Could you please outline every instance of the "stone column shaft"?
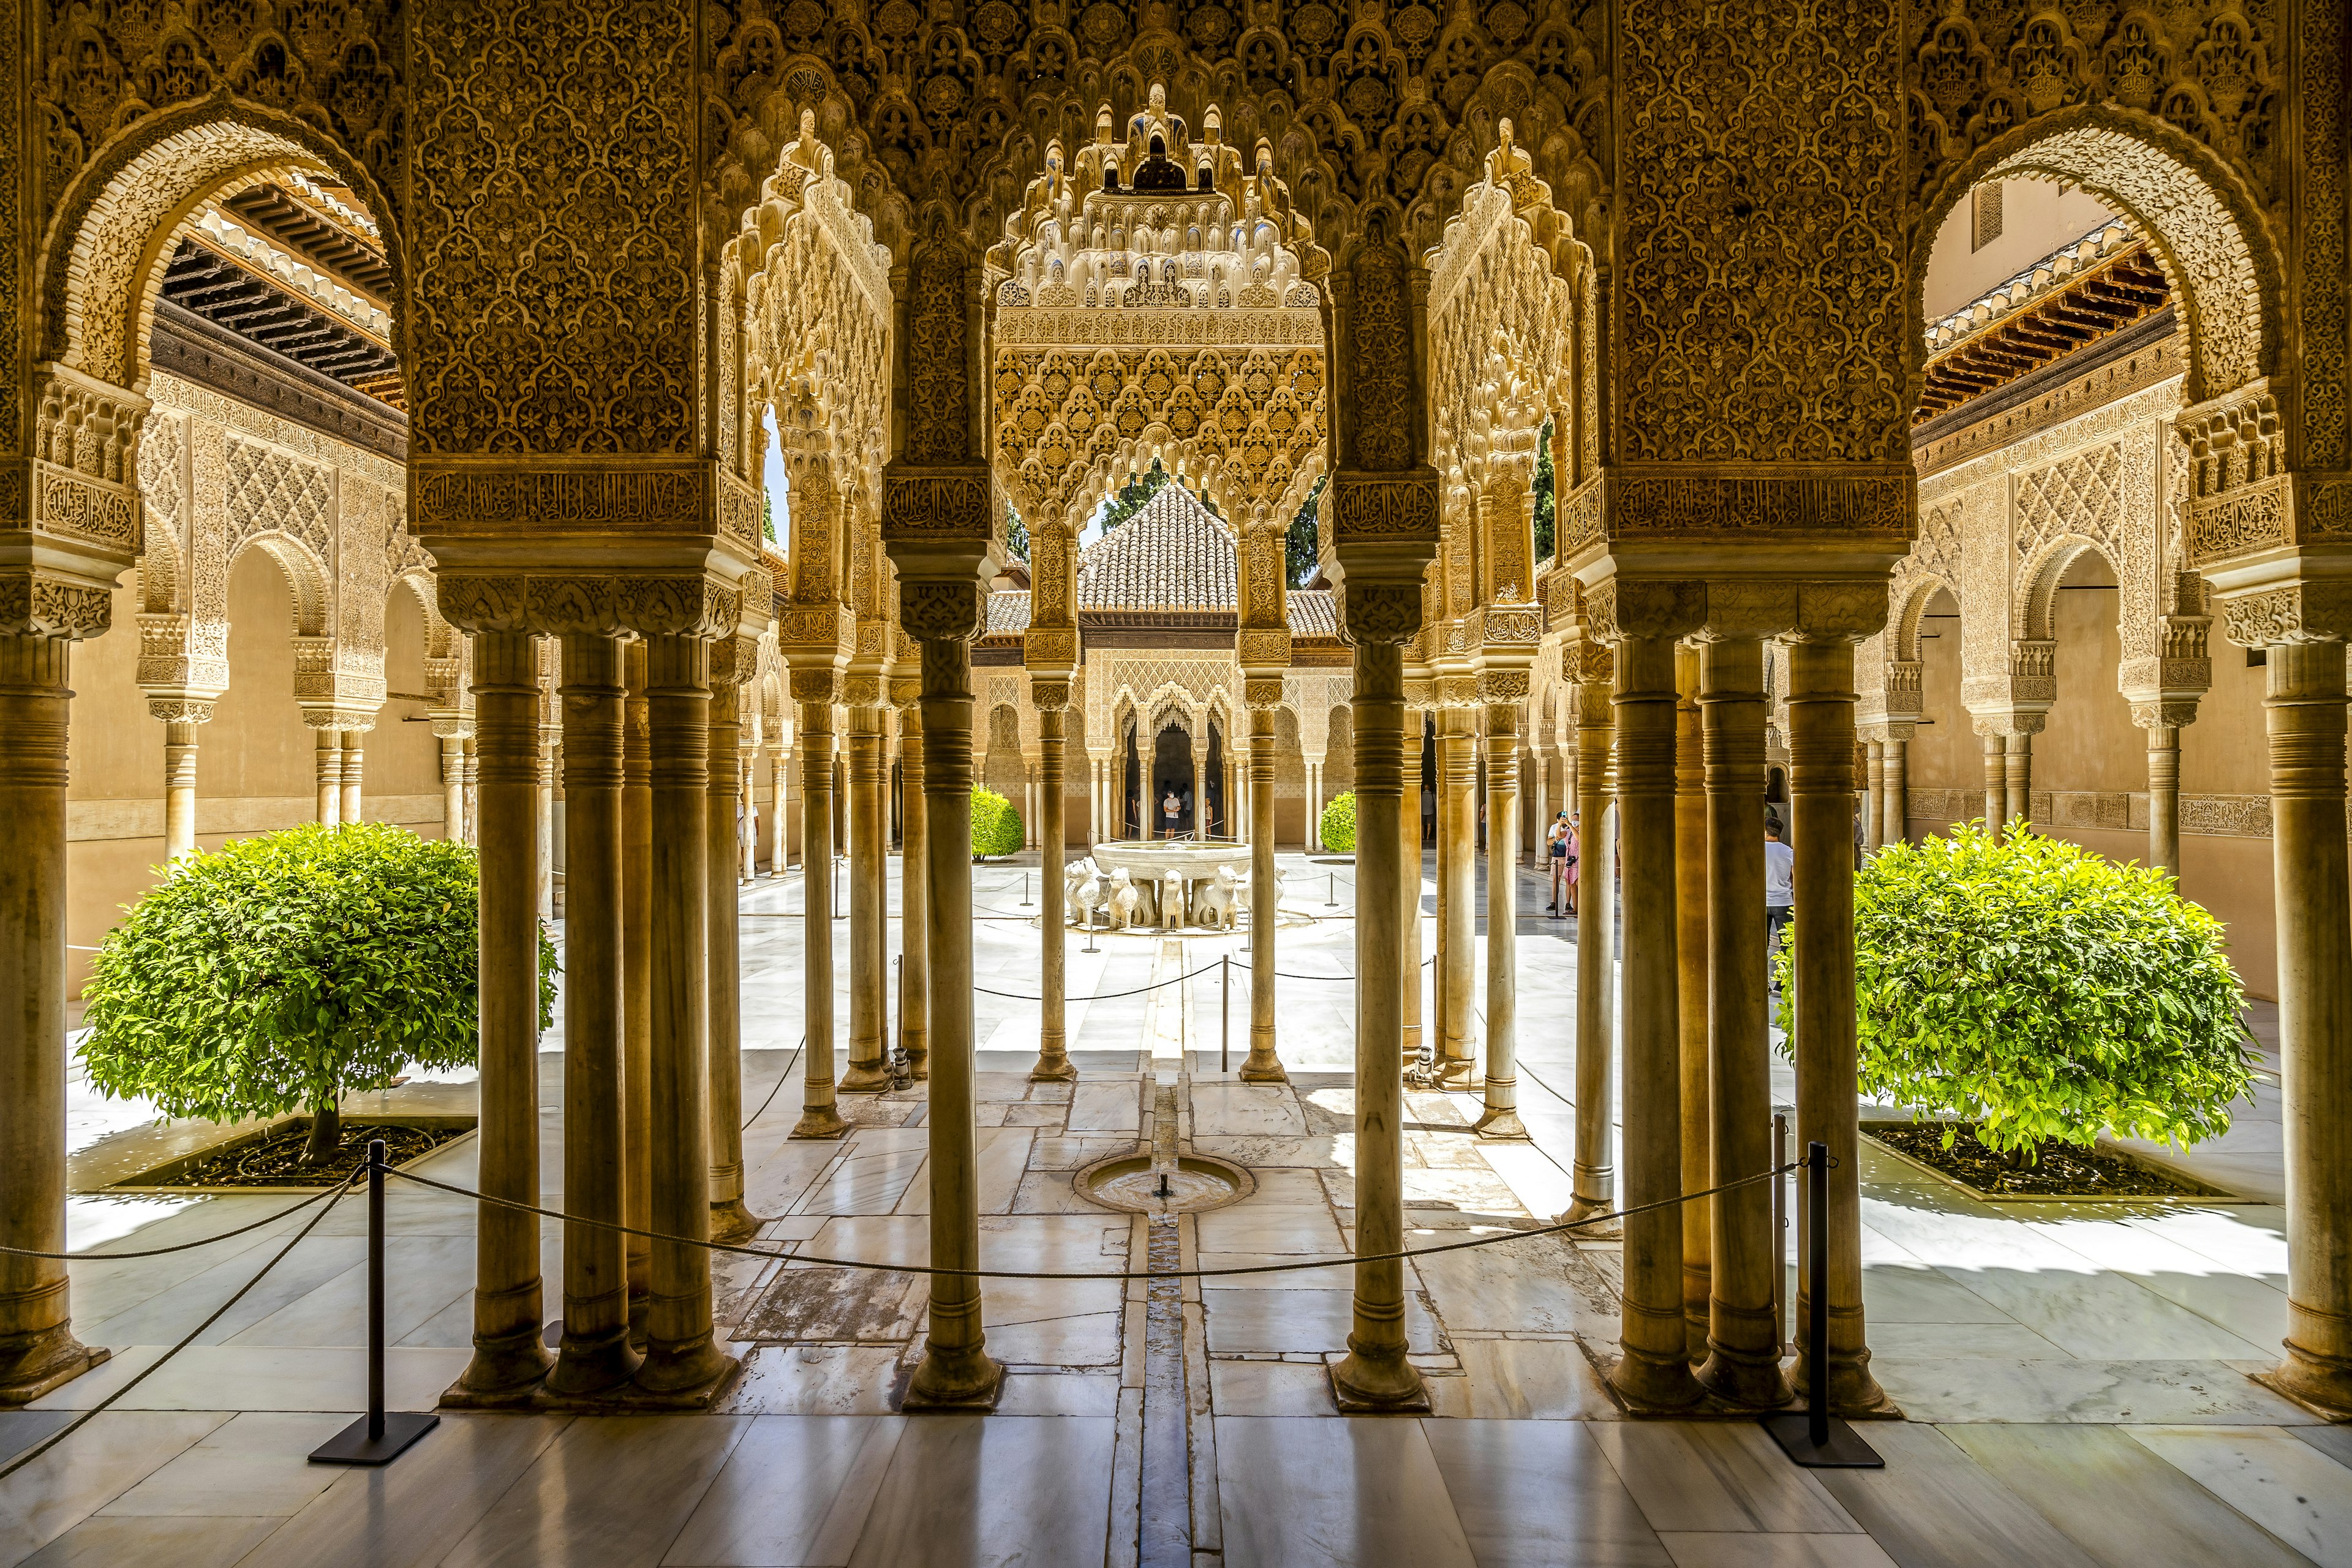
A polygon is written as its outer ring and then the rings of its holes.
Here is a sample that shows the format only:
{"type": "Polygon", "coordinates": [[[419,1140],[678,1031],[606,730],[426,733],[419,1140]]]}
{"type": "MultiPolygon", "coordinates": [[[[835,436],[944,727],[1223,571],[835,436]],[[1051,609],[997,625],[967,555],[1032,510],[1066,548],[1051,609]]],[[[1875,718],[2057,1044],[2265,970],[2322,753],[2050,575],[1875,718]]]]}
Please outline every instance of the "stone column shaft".
{"type": "Polygon", "coordinates": [[[1038,705],[1040,733],[1039,786],[1042,807],[1039,815],[1041,939],[1041,1017],[1039,1055],[1030,1075],[1033,1080],[1066,1081],[1078,1076],[1068,1059],[1065,1029],[1066,930],[1064,920],[1065,790],[1064,773],[1066,686],[1059,686],[1057,701],[1050,692],[1038,705]]]}
{"type": "Polygon", "coordinates": [[[2179,874],[2179,862],[2178,797],[2179,762],[2179,728],[2168,725],[2151,725],[2148,729],[2149,832],[2148,866],[2179,874]]]}
{"type": "Polygon", "coordinates": [[[536,757],[535,827],[539,848],[539,864],[536,889],[536,906],[541,919],[552,922],[556,914],[554,896],[556,861],[557,773],[557,741],[559,729],[543,724],[539,729],[539,742],[536,757]]]}
{"type": "MultiPolygon", "coordinates": [[[[592,632],[566,636],[562,664],[567,854],[564,933],[564,1209],[585,1219],[625,1224],[622,977],[622,811],[625,706],[624,647],[615,637],[592,632]]],[[[628,1381],[639,1362],[631,1347],[625,1237],[595,1225],[570,1221],[563,1228],[563,1331],[547,1388],[558,1395],[593,1395],[628,1381]]]]}
{"type": "Polygon", "coordinates": [[[791,771],[789,752],[780,745],[772,750],[770,844],[771,847],[771,876],[779,879],[784,876],[788,866],[788,855],[786,826],[788,805],[788,783],[791,771]]]}
{"type": "Polygon", "coordinates": [[[477,733],[467,736],[465,742],[465,758],[466,820],[468,843],[478,847],[481,842],[478,794],[478,777],[479,763],[477,733]]]}
{"type": "Polygon", "coordinates": [[[356,824],[364,820],[363,813],[364,731],[346,729],[341,735],[341,763],[338,821],[344,824],[356,824]]]}
{"type": "Polygon", "coordinates": [[[1870,851],[1880,847],[1885,794],[1886,744],[1879,741],[1865,742],[1865,778],[1863,810],[1863,847],[1870,851]]]}
{"type": "MultiPolygon", "coordinates": [[[[1708,1005],[1710,912],[1707,882],[1707,826],[1701,711],[1697,704],[1701,656],[1696,645],[1675,650],[1675,853],[1682,1191],[1699,1192],[1712,1184],[1708,1005]]],[[[1711,1212],[1707,1202],[1692,1202],[1682,1205],[1682,1279],[1686,1352],[1694,1364],[1704,1356],[1710,1313],[1711,1212]]]]}
{"type": "Polygon", "coordinates": [[[444,794],[444,838],[451,842],[468,842],[465,819],[464,740],[462,736],[449,735],[441,738],[441,762],[444,794]]]}
{"type": "Polygon", "coordinates": [[[740,969],[737,822],[742,785],[740,708],[742,688],[734,682],[713,683],[709,708],[706,909],[708,985],[709,1235],[715,1240],[738,1243],[756,1234],[759,1223],[746,1205],[742,1118],[740,969]]]}
{"type": "Polygon", "coordinates": [[[2007,818],[2025,821],[2028,826],[2032,826],[2031,785],[2031,733],[2013,733],[2006,737],[2004,764],[2004,808],[2007,818]]]}
{"type": "Polygon", "coordinates": [[[2286,1354],[2267,1381],[2341,1420],[2352,1415],[2352,952],[2347,952],[2352,905],[2347,890],[2346,815],[2346,653],[2340,642],[2272,645],[2267,650],[2265,710],[2270,742],[2289,1263],[2286,1354]]]}
{"type": "MultiPolygon", "coordinates": [[[[1702,645],[1699,700],[1704,733],[1706,895],[1713,915],[1707,923],[1710,1184],[1766,1170],[1771,1163],[1771,1055],[1767,1026],[1763,837],[1757,807],[1766,787],[1766,703],[1761,642],[1753,637],[1718,638],[1702,645]]],[[[1700,1382],[1715,1394],[1736,1404],[1762,1407],[1780,1404],[1789,1392],[1780,1368],[1781,1328],[1773,1306],[1785,1245],[1772,1228],[1772,1189],[1759,1183],[1709,1199],[1709,1319],[1700,1382]]]]}
{"type": "Polygon", "coordinates": [[[928,1080],[929,992],[928,805],[921,710],[919,702],[908,702],[902,710],[902,770],[904,803],[904,835],[902,858],[900,1030],[911,1075],[916,1081],[928,1080]]]}
{"type": "Polygon", "coordinates": [[[848,1130],[837,1110],[835,1055],[834,962],[832,931],[834,737],[832,700],[829,691],[818,698],[802,700],[798,740],[803,761],[802,847],[803,873],[804,937],[803,1005],[805,1034],[803,1112],[791,1136],[797,1138],[835,1138],[848,1130]]]}
{"type": "Polygon", "coordinates": [[[1985,803],[1984,813],[1986,830],[1997,837],[2006,826],[2006,739],[1998,732],[1982,735],[1985,803]]]}
{"type": "Polygon", "coordinates": [[[1895,738],[1885,743],[1884,784],[1882,795],[1882,816],[1879,843],[1883,846],[1906,843],[1908,832],[1907,774],[1907,740],[1895,738]]]}
{"type": "MultiPolygon", "coordinates": [[[[535,826],[539,689],[537,639],[527,632],[476,632],[473,685],[480,773],[477,799],[480,816],[478,1189],[485,1196],[533,1205],[540,1203],[538,839],[535,826]]],[[[478,1206],[472,1360],[447,1397],[472,1404],[497,1404],[528,1398],[551,1364],[541,1338],[544,1319],[538,1216],[486,1204],[478,1206]]]]}
{"type": "Polygon", "coordinates": [[[1476,817],[1475,713],[1469,707],[1451,702],[1439,712],[1439,787],[1440,880],[1439,962],[1440,1046],[1436,1063],[1442,1083],[1465,1088],[1475,1074],[1475,935],[1476,817]]]}
{"type": "MultiPolygon", "coordinates": [[[[0,818],[11,842],[0,859],[0,1246],[58,1253],[66,1249],[67,1085],[66,1012],[67,818],[69,641],[37,636],[0,633],[0,818]]],[[[83,1347],[71,1331],[67,1264],[56,1260],[0,1255],[0,1405],[22,1405],[104,1360],[107,1352],[83,1347]]]]}
{"type": "MultiPolygon", "coordinates": [[[[1276,694],[1260,692],[1248,710],[1249,739],[1247,799],[1252,883],[1250,943],[1250,1049],[1238,1075],[1245,1082],[1276,1082],[1287,1080],[1277,1054],[1276,1032],[1276,940],[1278,920],[1274,817],[1277,710],[1268,699],[1276,694]]],[[[1263,681],[1279,691],[1279,681],[1263,681]]]]}
{"type": "Polygon", "coordinates": [[[850,1026],[849,1066],[837,1085],[843,1092],[871,1093],[887,1089],[889,1080],[881,1032],[887,890],[887,853],[885,807],[884,709],[862,703],[850,708],[849,774],[851,794],[850,891],[850,1026]]]}
{"type": "MultiPolygon", "coordinates": [[[[1675,643],[1666,637],[1625,637],[1617,645],[1616,716],[1619,809],[1623,837],[1625,917],[1623,1091],[1625,1136],[1624,1202],[1628,1208],[1673,1199],[1682,1188],[1676,892],[1675,643]]],[[[1625,1219],[1620,1361],[1611,1381],[1629,1403],[1640,1409],[1675,1408],[1690,1403],[1699,1393],[1688,1369],[1682,1273],[1683,1215],[1670,1207],[1625,1219]]]]}
{"type": "MultiPolygon", "coordinates": [[[[624,1090],[624,1204],[627,1225],[641,1231],[651,1227],[651,1002],[652,817],[650,728],[646,692],[647,653],[642,637],[625,644],[624,784],[622,797],[622,982],[624,1090]]],[[[651,1243],[645,1236],[631,1236],[626,1242],[632,1340],[643,1349],[651,1286],[651,1243]]]]}
{"type": "Polygon", "coordinates": [[[341,819],[341,734],[340,731],[321,728],[315,731],[316,762],[316,820],[323,826],[337,826],[341,819]]]}
{"type": "Polygon", "coordinates": [[[1488,836],[1486,852],[1487,889],[1486,1044],[1483,1108],[1475,1127],[1486,1138],[1524,1138],[1528,1136],[1516,1107],[1516,939],[1519,763],[1518,702],[1506,700],[1485,706],[1488,836]]]}
{"type": "MultiPolygon", "coordinates": [[[[1423,1047],[1423,847],[1420,809],[1424,737],[1424,716],[1419,709],[1402,708],[1400,743],[1399,872],[1402,1037],[1402,1048],[1406,1062],[1417,1059],[1423,1047]]],[[[1358,863],[1356,902],[1360,916],[1366,896],[1361,857],[1366,839],[1362,791],[1359,788],[1357,825],[1358,863]]]]}
{"type": "Polygon", "coordinates": [[[1590,693],[1582,693],[1577,731],[1580,847],[1576,965],[1575,1138],[1571,1172],[1573,1199],[1568,1217],[1579,1218],[1610,1210],[1615,1196],[1613,1139],[1615,999],[1616,826],[1612,817],[1609,779],[1612,726],[1601,716],[1608,710],[1590,693]]]}
{"type": "MultiPolygon", "coordinates": [[[[1357,1250],[1360,1257],[1393,1252],[1403,1247],[1402,1168],[1403,1064],[1400,989],[1391,978],[1402,965],[1402,832],[1397,817],[1402,803],[1403,698],[1402,648],[1393,644],[1360,642],[1355,646],[1351,710],[1358,816],[1356,1144],[1357,1250]]],[[[1341,1402],[1390,1409],[1427,1408],[1428,1396],[1419,1371],[1407,1359],[1403,1263],[1392,1260],[1356,1263],[1349,1353],[1330,1373],[1341,1402]]]]}
{"type": "Polygon", "coordinates": [[[1852,808],[1854,730],[1853,650],[1851,644],[1834,640],[1789,642],[1790,786],[1794,830],[1794,952],[1798,1147],[1823,1142],[1834,1163],[1829,1174],[1829,1301],[1816,1304],[1800,1273],[1797,1384],[1808,1387],[1802,1352],[1811,1310],[1826,1310],[1832,1403],[1841,1412],[1866,1412],[1885,1403],[1868,1366],[1861,1279],[1852,808]]]}
{"type": "Polygon", "coordinates": [[[198,745],[196,721],[178,720],[166,722],[165,754],[165,844],[167,859],[173,862],[188,858],[195,851],[196,794],[198,745]]]}

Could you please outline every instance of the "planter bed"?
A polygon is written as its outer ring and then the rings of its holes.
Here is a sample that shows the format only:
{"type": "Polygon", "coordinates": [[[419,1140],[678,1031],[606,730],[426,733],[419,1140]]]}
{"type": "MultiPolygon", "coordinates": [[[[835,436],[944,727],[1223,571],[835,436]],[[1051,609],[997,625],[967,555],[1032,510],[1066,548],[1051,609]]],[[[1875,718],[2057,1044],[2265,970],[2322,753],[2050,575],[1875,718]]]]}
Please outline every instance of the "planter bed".
{"type": "Polygon", "coordinates": [[[2090,1149],[2059,1142],[2044,1145],[2038,1165],[2019,1169],[1978,1142],[1971,1124],[1961,1123],[1951,1150],[1940,1146],[1948,1121],[1864,1121],[1861,1131],[1880,1149],[1904,1163],[1953,1184],[1979,1200],[1990,1202],[2152,1202],[2224,1203],[2247,1201],[2105,1142],[2090,1149]]]}
{"type": "Polygon", "coordinates": [[[403,1169],[473,1133],[478,1121],[472,1114],[344,1114],[341,1142],[334,1162],[311,1171],[295,1167],[307,1141],[311,1119],[306,1115],[288,1117],[231,1134],[219,1141],[91,1190],[108,1194],[303,1193],[333,1186],[363,1163],[369,1141],[385,1137],[390,1166],[403,1169]]]}

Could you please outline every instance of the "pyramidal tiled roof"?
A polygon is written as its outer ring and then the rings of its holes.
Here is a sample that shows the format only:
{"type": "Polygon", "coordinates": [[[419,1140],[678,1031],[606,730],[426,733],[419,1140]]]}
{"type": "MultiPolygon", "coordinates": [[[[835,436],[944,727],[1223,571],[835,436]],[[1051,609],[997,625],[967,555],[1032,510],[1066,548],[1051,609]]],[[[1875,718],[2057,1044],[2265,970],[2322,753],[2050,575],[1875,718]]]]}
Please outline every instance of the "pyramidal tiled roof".
{"type": "Polygon", "coordinates": [[[1339,634],[1333,592],[1327,589],[1292,589],[1286,595],[1286,618],[1293,637],[1336,638],[1339,634]]]}
{"type": "Polygon", "coordinates": [[[1082,610],[1166,609],[1232,612],[1237,607],[1236,553],[1234,535],[1179,483],[1168,482],[1129,520],[1081,552],[1076,605],[1082,610]]]}

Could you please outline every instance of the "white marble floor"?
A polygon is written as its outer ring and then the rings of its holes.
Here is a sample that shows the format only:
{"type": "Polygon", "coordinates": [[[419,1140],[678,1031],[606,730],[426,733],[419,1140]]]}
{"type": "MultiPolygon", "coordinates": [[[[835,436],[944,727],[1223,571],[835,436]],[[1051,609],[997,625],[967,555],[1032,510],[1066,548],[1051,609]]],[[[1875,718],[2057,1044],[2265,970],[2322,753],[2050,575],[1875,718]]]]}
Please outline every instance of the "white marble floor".
{"type": "MultiPolygon", "coordinates": [[[[338,1214],[197,1343],[70,1439],[0,1484],[0,1564],[994,1563],[2185,1564],[2352,1563],[2352,1430],[2323,1426],[2247,1376],[2274,1357],[2285,1301],[2281,1211],[2266,1205],[1985,1205],[1890,1159],[1864,1158],[1864,1279],[1875,1370],[1910,1419],[1869,1426],[1887,1469],[1814,1476],[1791,1468],[1752,1424],[1623,1421],[1593,1368],[1615,1339],[1616,1248],[1547,1237],[1429,1259],[1411,1270],[1408,1331],[1435,1406],[1428,1419],[1338,1418],[1322,1367],[1349,1330],[1348,1269],[1186,1281],[1157,1319],[1145,1284],[992,1281],[984,1289],[990,1348],[1011,1369],[1002,1409],[991,1418],[898,1415],[892,1393],[919,1352],[924,1292],[917,1278],[741,1258],[720,1262],[719,1310],[746,1370],[719,1415],[594,1419],[456,1414],[388,1471],[343,1474],[301,1459],[361,1402],[364,1228],[356,1205],[338,1214]],[[1172,1479],[1150,1458],[1171,1433],[1184,1460],[1172,1479]]],[[[1208,1268],[1340,1255],[1352,1241],[1352,866],[1288,858],[1277,1008],[1289,1086],[1242,1086],[1219,1067],[1220,1016],[1246,1048],[1246,972],[1114,996],[1246,951],[1245,940],[1118,935],[1073,942],[1068,973],[1078,1086],[1032,1086],[1038,932],[1018,864],[977,868],[978,976],[979,1028],[983,1258],[1002,1268],[1117,1269],[1143,1259],[1148,1222],[1095,1209],[1071,1190],[1072,1172],[1146,1135],[1156,1079],[1175,1083],[1179,1140],[1252,1167],[1260,1186],[1245,1202],[1180,1222],[1182,1264],[1208,1268]]],[[[920,1093],[853,1100],[858,1127],[839,1144],[797,1143],[801,903],[798,877],[748,888],[742,900],[750,1200],[777,1250],[906,1264],[925,1257],[928,1184],[920,1093]]],[[[1519,934],[1523,1106],[1534,1142],[1493,1145],[1470,1133],[1471,1097],[1412,1096],[1406,1188],[1414,1242],[1521,1228],[1566,1203],[1575,922],[1533,917],[1519,934]]],[[[284,1244],[288,1223],[170,1259],[75,1266],[76,1327],[116,1360],[0,1424],[3,1461],[150,1364],[284,1244]]],[[[389,1383],[395,1405],[427,1407],[466,1361],[474,1216],[464,1201],[394,1187],[389,1383]]],[[[286,1200],[74,1198],[75,1245],[153,1245],[225,1230],[286,1200]]],[[[2261,1101],[2197,1168],[2251,1197],[2276,1196],[2276,1113],[2261,1101]]],[[[77,1098],[78,1172],[118,1165],[142,1110],[77,1098]]],[[[542,1058],[546,1201],[560,1205],[560,1031],[542,1058]]],[[[467,1104],[472,1086],[457,1079],[393,1091],[413,1104],[467,1104]]],[[[435,1158],[436,1178],[471,1181],[471,1143],[435,1158]]],[[[558,1237],[544,1243],[553,1311],[558,1237]]]]}

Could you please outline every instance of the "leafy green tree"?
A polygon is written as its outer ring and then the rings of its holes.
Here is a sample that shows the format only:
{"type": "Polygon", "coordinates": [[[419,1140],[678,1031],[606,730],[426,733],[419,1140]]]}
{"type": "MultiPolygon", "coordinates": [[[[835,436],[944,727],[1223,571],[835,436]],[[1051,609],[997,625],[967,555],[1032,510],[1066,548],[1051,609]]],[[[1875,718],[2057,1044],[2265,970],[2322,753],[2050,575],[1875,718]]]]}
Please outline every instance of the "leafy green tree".
{"type": "Polygon", "coordinates": [[[1335,853],[1352,853],[1356,846],[1356,798],[1351,791],[1336,795],[1326,806],[1320,818],[1320,839],[1326,848],[1335,853]]]}
{"type": "MultiPolygon", "coordinates": [[[[1861,1090],[1928,1114],[1978,1121],[1983,1143],[2025,1165],[2052,1140],[2089,1147],[2102,1131],[2188,1146],[2228,1130],[2231,1106],[2249,1090],[2252,1061],[2241,1019],[2244,989],[2223,952],[2223,923],[2179,894],[2169,874],[2106,859],[2071,843],[2037,835],[2018,820],[1998,839],[1974,822],[1917,845],[1892,844],[1875,854],[1855,878],[1855,940],[1861,1090]]],[[[1791,939],[1772,959],[1781,984],[1780,1026],[1792,1027],[1791,939]]]]}
{"type": "Polygon", "coordinates": [[[1029,558],[1029,536],[1019,512],[1008,501],[1006,509],[1007,526],[1006,532],[1007,551],[1012,558],[1026,563],[1029,558]]]}
{"type": "Polygon", "coordinates": [[[1133,476],[1114,494],[1102,520],[1101,531],[1105,535],[1122,524],[1139,511],[1171,478],[1155,458],[1150,468],[1140,476],[1133,476]]]}
{"type": "Polygon", "coordinates": [[[1313,579],[1319,566],[1319,500],[1324,490],[1328,475],[1318,479],[1288,529],[1286,539],[1286,563],[1290,587],[1303,587],[1313,579]]]}
{"type": "MultiPolygon", "coordinates": [[[[334,829],[312,824],[237,841],[179,863],[102,941],[85,994],[91,1034],[83,1050],[90,1080],[109,1094],[152,1099],[163,1114],[225,1121],[307,1109],[313,1118],[304,1163],[324,1163],[341,1142],[339,1100],[347,1093],[386,1088],[411,1062],[436,1068],[473,1065],[478,1054],[478,861],[471,848],[386,825],[355,824],[334,829]]],[[[544,929],[540,942],[540,1027],[551,1025],[557,955],[544,929]]]]}
{"type": "Polygon", "coordinates": [[[976,858],[1017,854],[1024,846],[1024,824],[1017,810],[1005,796],[976,785],[971,794],[971,851],[976,858]]]}
{"type": "Polygon", "coordinates": [[[1555,542],[1555,505],[1556,481],[1552,453],[1554,428],[1553,420],[1547,416],[1539,431],[1537,464],[1533,481],[1534,498],[1533,540],[1536,561],[1540,562],[1553,556],[1555,542]]]}
{"type": "Polygon", "coordinates": [[[777,541],[773,514],[772,496],[763,489],[761,494],[762,536],[769,544],[775,544],[777,541]]]}

